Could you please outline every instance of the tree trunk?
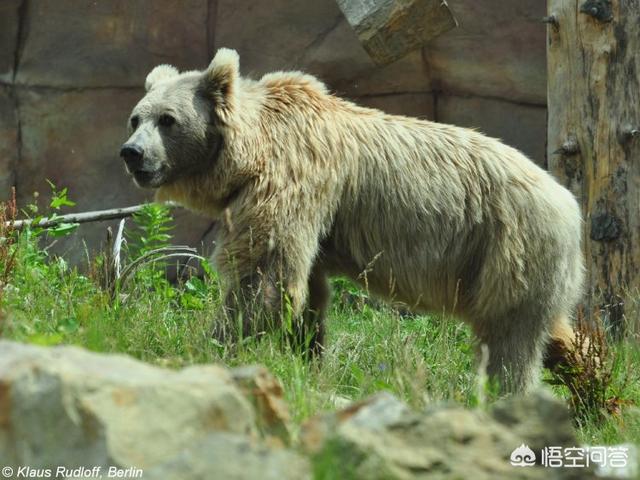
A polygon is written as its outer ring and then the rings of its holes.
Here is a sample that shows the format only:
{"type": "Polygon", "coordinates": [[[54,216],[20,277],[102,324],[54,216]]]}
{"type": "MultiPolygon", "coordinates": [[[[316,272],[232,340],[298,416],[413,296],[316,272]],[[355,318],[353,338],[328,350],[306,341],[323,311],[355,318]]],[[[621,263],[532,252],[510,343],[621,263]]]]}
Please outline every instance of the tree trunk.
{"type": "Polygon", "coordinates": [[[584,218],[584,250],[587,268],[585,313],[590,319],[598,315],[615,328],[622,327],[624,317],[634,310],[636,319],[640,285],[640,6],[640,0],[548,0],[548,147],[548,165],[553,174],[576,195],[582,207],[584,218]]]}

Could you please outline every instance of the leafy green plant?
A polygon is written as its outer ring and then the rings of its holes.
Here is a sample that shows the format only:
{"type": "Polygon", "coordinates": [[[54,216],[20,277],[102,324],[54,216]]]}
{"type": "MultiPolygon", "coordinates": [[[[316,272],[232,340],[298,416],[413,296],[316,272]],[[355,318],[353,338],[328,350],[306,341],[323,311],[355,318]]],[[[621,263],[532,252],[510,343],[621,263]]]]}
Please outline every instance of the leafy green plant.
{"type": "Polygon", "coordinates": [[[349,279],[342,277],[337,277],[331,280],[332,289],[334,297],[338,299],[340,303],[348,304],[360,309],[363,309],[366,304],[371,303],[370,299],[366,292],[349,279]]]}
{"type": "Polygon", "coordinates": [[[150,203],[143,206],[141,210],[133,215],[134,227],[125,230],[125,236],[127,240],[126,249],[128,264],[123,271],[122,283],[127,281],[129,275],[134,275],[140,286],[146,289],[152,288],[157,291],[163,291],[165,296],[171,298],[175,296],[166,278],[165,272],[167,265],[166,260],[161,258],[164,250],[170,246],[172,225],[173,219],[169,209],[166,205],[150,203]]]}
{"type": "MultiPolygon", "coordinates": [[[[37,215],[38,207],[36,202],[27,207],[29,211],[37,216],[33,220],[32,225],[36,225],[46,216],[48,220],[57,220],[63,207],[74,206],[77,204],[68,198],[68,188],[59,189],[50,181],[46,180],[51,189],[51,199],[49,203],[49,212],[46,212],[46,215],[37,215]]],[[[31,229],[34,235],[38,236],[44,233],[53,237],[65,237],[75,232],[79,225],[78,223],[60,222],[50,227],[44,228],[33,226],[31,229]]]]}
{"type": "Polygon", "coordinates": [[[39,192],[34,192],[33,197],[33,201],[27,205],[22,211],[26,218],[31,220],[30,224],[24,227],[24,231],[29,235],[37,237],[46,234],[55,237],[63,237],[72,234],[80,224],[65,222],[60,222],[45,228],[39,226],[40,222],[46,218],[47,220],[54,221],[59,218],[61,212],[64,207],[77,205],[73,201],[68,198],[68,188],[59,189],[50,181],[46,180],[51,189],[51,198],[48,205],[47,211],[41,212],[38,203],[40,197],[39,192]]]}
{"type": "Polygon", "coordinates": [[[133,220],[135,224],[135,228],[127,230],[127,239],[128,251],[130,258],[135,259],[156,250],[169,246],[172,236],[170,232],[173,228],[172,224],[173,220],[169,208],[165,205],[154,203],[150,203],[143,206],[141,210],[133,215],[133,220]]]}
{"type": "Polygon", "coordinates": [[[181,286],[172,285],[167,278],[167,269],[170,261],[188,258],[205,262],[204,258],[200,257],[195,249],[187,246],[177,246],[170,243],[172,237],[170,232],[173,228],[173,219],[168,206],[160,204],[147,204],[133,216],[134,227],[124,231],[127,239],[126,259],[122,260],[122,268],[119,277],[110,282],[114,287],[111,291],[113,298],[122,288],[131,291],[131,287],[146,290],[152,290],[164,299],[175,303],[177,308],[200,310],[204,309],[207,290],[204,281],[192,276],[181,286]]]}

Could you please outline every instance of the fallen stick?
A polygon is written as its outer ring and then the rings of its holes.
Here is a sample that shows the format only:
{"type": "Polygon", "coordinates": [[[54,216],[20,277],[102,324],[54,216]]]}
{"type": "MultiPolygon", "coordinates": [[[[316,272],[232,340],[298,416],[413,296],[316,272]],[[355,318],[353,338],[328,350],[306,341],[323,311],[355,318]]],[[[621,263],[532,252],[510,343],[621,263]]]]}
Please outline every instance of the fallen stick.
{"type": "MultiPolygon", "coordinates": [[[[43,218],[36,222],[32,219],[16,220],[12,222],[6,222],[6,226],[12,226],[16,229],[21,229],[27,226],[33,226],[43,228],[47,228],[64,223],[84,223],[126,218],[131,216],[142,209],[146,205],[142,204],[133,206],[113,209],[58,215],[54,217],[43,218]]],[[[171,204],[165,204],[171,207],[176,206],[171,204]]]]}

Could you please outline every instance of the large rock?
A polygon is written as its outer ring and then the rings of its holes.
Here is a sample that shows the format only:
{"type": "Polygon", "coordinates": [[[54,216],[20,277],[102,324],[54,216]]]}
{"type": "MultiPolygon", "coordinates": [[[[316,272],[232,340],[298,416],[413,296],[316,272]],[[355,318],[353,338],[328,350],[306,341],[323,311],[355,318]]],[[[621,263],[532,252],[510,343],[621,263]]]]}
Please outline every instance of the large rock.
{"type": "Polygon", "coordinates": [[[290,424],[291,420],[287,405],[284,399],[284,392],[281,382],[264,367],[259,365],[252,365],[235,368],[231,370],[232,377],[245,396],[250,399],[257,413],[257,425],[263,436],[271,443],[275,442],[276,445],[289,444],[291,440],[290,424]]]}
{"type": "Polygon", "coordinates": [[[336,0],[352,27],[357,33],[361,43],[372,59],[379,65],[385,65],[404,57],[408,52],[420,49],[423,44],[449,30],[456,27],[457,23],[445,1],[439,0],[406,0],[402,2],[380,1],[336,0]]]}
{"type": "Polygon", "coordinates": [[[513,396],[502,400],[493,405],[491,413],[494,419],[506,427],[517,436],[527,440],[529,448],[537,452],[546,446],[563,445],[576,446],[576,439],[569,410],[566,405],[562,403],[545,390],[540,390],[531,395],[522,397],[513,396]]]}
{"type": "Polygon", "coordinates": [[[11,91],[9,87],[0,86],[0,201],[6,200],[10,194],[10,189],[15,180],[14,176],[15,168],[18,163],[18,121],[14,99],[11,91]]]}
{"type": "Polygon", "coordinates": [[[510,454],[522,444],[528,445],[540,457],[540,450],[546,446],[578,446],[567,408],[545,392],[540,392],[529,398],[514,398],[496,406],[492,411],[466,410],[457,406],[436,406],[423,413],[414,412],[389,394],[379,394],[335,413],[325,414],[311,419],[303,428],[301,438],[304,449],[313,456],[316,468],[326,478],[336,478],[401,480],[466,478],[483,479],[507,478],[512,479],[585,479],[594,478],[590,469],[559,469],[545,468],[540,465],[524,467],[511,466],[510,454]]]}
{"type": "Polygon", "coordinates": [[[282,447],[284,432],[288,436],[288,414],[279,382],[264,368],[259,366],[241,367],[231,371],[215,366],[197,366],[175,371],[150,366],[124,356],[96,354],[74,347],[45,348],[0,341],[0,466],[17,468],[25,465],[35,469],[53,469],[61,465],[69,469],[101,467],[104,474],[111,468],[144,470],[144,479],[173,480],[205,480],[216,478],[228,480],[277,479],[302,480],[312,478],[308,459],[282,447]],[[272,441],[279,434],[279,442],[272,441]]]}
{"type": "Polygon", "coordinates": [[[209,480],[213,479],[228,480],[303,480],[312,479],[309,460],[300,455],[284,449],[274,449],[258,444],[245,436],[223,433],[216,433],[194,442],[191,446],[165,462],[145,472],[144,480],[209,480]]]}
{"type": "Polygon", "coordinates": [[[438,95],[437,104],[437,113],[438,121],[476,129],[490,136],[498,138],[507,144],[520,150],[539,165],[546,168],[546,110],[545,106],[525,105],[502,100],[474,97],[462,97],[446,95],[438,95]]]}
{"type": "Polygon", "coordinates": [[[182,69],[202,68],[212,56],[210,41],[212,34],[211,23],[215,20],[214,5],[208,0],[185,0],[178,2],[171,0],[116,0],[104,2],[65,0],[42,0],[27,3],[25,30],[28,34],[25,39],[16,79],[19,84],[66,87],[86,87],[141,86],[149,70],[160,63],[172,63],[182,69]]]}
{"type": "Polygon", "coordinates": [[[123,467],[132,466],[144,468],[161,463],[214,432],[225,432],[257,438],[254,409],[238,388],[228,371],[216,366],[197,366],[178,371],[170,371],[147,365],[124,356],[94,354],[75,347],[44,348],[0,341],[0,465],[29,465],[40,469],[62,464],[68,467],[113,465],[123,467]]]}

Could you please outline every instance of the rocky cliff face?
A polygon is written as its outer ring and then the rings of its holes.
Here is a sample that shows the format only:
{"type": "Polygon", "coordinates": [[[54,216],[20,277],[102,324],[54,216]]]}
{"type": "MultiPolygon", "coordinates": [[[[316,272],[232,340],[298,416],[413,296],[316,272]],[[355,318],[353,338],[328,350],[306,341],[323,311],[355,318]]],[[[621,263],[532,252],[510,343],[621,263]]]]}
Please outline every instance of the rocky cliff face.
{"type": "MultiPolygon", "coordinates": [[[[376,68],[359,43],[334,0],[302,1],[170,0],[110,1],[40,0],[6,0],[0,3],[0,193],[6,198],[11,185],[16,185],[21,205],[31,202],[33,191],[49,192],[46,180],[68,188],[80,211],[134,204],[147,198],[125,176],[117,151],[124,138],[127,114],[142,94],[142,85],[147,72],[158,63],[171,63],[182,69],[203,68],[220,45],[238,49],[243,73],[257,76],[269,71],[291,68],[307,70],[323,79],[338,94],[386,111],[478,128],[523,150],[539,163],[544,163],[546,95],[545,25],[539,21],[544,14],[544,2],[529,0],[523,2],[456,0],[448,2],[461,25],[424,48],[385,68],[376,68]]],[[[180,212],[177,243],[207,244],[210,221],[180,212]]],[[[81,257],[80,238],[84,236],[91,250],[103,239],[105,224],[81,226],[80,235],[59,243],[57,250],[71,252],[77,259],[81,257]]]]}

